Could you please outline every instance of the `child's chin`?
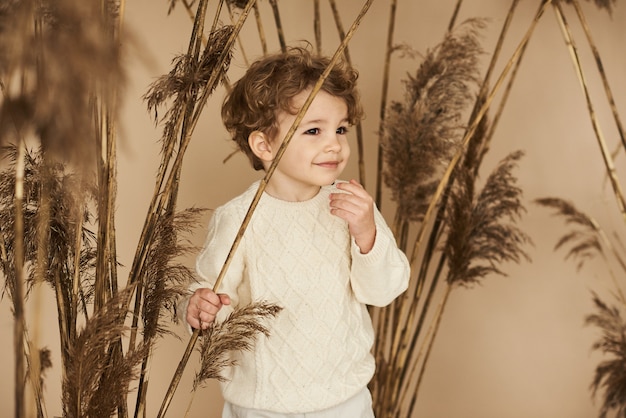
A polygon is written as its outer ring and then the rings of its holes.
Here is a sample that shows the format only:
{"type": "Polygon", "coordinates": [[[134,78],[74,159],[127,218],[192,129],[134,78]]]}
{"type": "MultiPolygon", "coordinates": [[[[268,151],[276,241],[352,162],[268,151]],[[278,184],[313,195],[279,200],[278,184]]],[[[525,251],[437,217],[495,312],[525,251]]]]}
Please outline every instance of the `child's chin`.
{"type": "Polygon", "coordinates": [[[323,182],[324,183],[319,185],[323,186],[334,185],[338,180],[339,182],[339,177],[337,176],[333,177],[329,177],[329,179],[328,180],[323,182]]]}

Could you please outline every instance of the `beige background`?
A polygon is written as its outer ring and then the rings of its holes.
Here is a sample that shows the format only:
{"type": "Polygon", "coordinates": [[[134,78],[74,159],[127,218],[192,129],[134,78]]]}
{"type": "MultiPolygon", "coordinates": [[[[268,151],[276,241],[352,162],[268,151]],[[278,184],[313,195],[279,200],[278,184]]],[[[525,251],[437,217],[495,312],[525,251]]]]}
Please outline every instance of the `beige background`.
{"type": "MultiPolygon", "coordinates": [[[[553,12],[550,8],[536,30],[484,167],[483,179],[496,162],[515,149],[527,151],[517,172],[529,209],[522,226],[536,244],[528,250],[534,262],[504,266],[510,277],[490,277],[474,289],[453,292],[428,368],[418,406],[420,418],[583,418],[597,415],[598,403],[593,401],[588,388],[600,356],[590,350],[598,332],[583,325],[584,316],[592,311],[590,290],[607,295],[610,288],[606,266],[596,262],[577,273],[574,263],[563,261],[563,252],[553,253],[553,245],[565,230],[561,221],[531,202],[535,197],[556,196],[574,201],[578,207],[597,219],[607,231],[623,236],[624,226],[608,184],[581,90],[553,12]]],[[[154,125],[141,98],[154,78],[169,71],[172,58],[186,50],[192,22],[180,5],[168,18],[166,1],[128,0],[124,19],[134,41],[126,40],[129,83],[122,116],[117,223],[120,260],[126,267],[130,264],[153,189],[158,162],[160,127],[154,125]]],[[[224,165],[221,161],[233,150],[219,119],[219,106],[224,91],[220,87],[209,102],[185,159],[179,206],[215,207],[241,192],[257,175],[239,154],[224,165]]],[[[373,194],[375,158],[383,58],[389,8],[388,1],[376,0],[350,45],[353,62],[361,74],[361,88],[367,116],[364,128],[366,136],[367,187],[373,194]]],[[[612,17],[585,2],[583,7],[600,50],[622,117],[626,119],[626,5],[620,1],[612,17]]],[[[456,2],[399,0],[395,40],[422,52],[440,42],[456,2]]],[[[153,360],[148,416],[154,416],[187,342],[184,330],[174,327],[183,339],[166,338],[159,343],[153,360]]],[[[197,358],[194,354],[167,416],[181,417],[192,399],[190,417],[218,417],[222,401],[214,382],[191,398],[190,382],[197,358]]],[[[571,7],[567,6],[602,127],[612,150],[619,143],[596,70],[571,7]]],[[[312,1],[286,0],[279,2],[286,37],[290,40],[312,39],[313,12],[312,1]]],[[[490,53],[510,3],[500,0],[464,1],[460,18],[489,17],[483,45],[490,53]]],[[[13,402],[12,319],[4,299],[0,325],[4,336],[0,347],[6,384],[0,389],[1,416],[11,416],[13,402]]],[[[59,364],[57,324],[47,291],[32,303],[26,315],[30,324],[40,320],[39,339],[55,353],[55,364],[59,364]]],[[[503,56],[508,58],[526,30],[540,1],[521,1],[503,56]]],[[[61,416],[59,367],[48,373],[46,383],[48,416],[61,416]]],[[[396,57],[392,64],[391,101],[403,98],[400,80],[420,62],[396,57]]],[[[327,3],[322,1],[324,20],[324,51],[334,53],[338,40],[327,3]]],[[[261,54],[252,18],[243,30],[243,46],[249,59],[261,54]]],[[[339,0],[344,26],[348,27],[362,6],[362,0],[339,0]]],[[[278,47],[268,2],[260,2],[271,50],[278,47]]],[[[239,52],[231,64],[230,78],[235,80],[247,66],[239,52]]],[[[355,158],[343,178],[356,177],[355,158]]],[[[205,234],[200,228],[192,238],[199,245],[205,234]]],[[[624,165],[624,152],[617,159],[618,169],[624,165]]],[[[389,217],[391,207],[387,203],[382,212],[389,217]]]]}

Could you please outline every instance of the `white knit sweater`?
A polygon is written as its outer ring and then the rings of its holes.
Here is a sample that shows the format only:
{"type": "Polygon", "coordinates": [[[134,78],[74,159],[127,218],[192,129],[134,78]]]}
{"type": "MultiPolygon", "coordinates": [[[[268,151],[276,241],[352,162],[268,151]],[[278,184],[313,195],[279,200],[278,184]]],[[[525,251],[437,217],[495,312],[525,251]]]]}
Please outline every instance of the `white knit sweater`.
{"type": "MultiPolygon", "coordinates": [[[[270,338],[259,337],[252,351],[235,354],[237,366],[227,369],[222,387],[224,399],[239,406],[285,413],[301,413],[324,409],[345,401],[365,387],[373,375],[375,366],[371,350],[374,334],[366,305],[385,306],[407,288],[410,273],[407,258],[397,247],[393,236],[379,211],[375,210],[376,240],[371,251],[364,256],[349,235],[346,222],[329,212],[329,193],[339,191],[334,186],[322,187],[318,196],[303,202],[287,202],[263,194],[218,291],[231,296],[232,304],[219,311],[221,320],[235,308],[256,301],[265,301],[277,304],[283,308],[277,317],[269,320],[270,338]]],[[[197,259],[197,270],[203,281],[192,284],[191,291],[199,287],[212,287],[259,185],[256,181],[246,192],[215,210],[208,227],[208,235],[203,249],[197,259]]]]}

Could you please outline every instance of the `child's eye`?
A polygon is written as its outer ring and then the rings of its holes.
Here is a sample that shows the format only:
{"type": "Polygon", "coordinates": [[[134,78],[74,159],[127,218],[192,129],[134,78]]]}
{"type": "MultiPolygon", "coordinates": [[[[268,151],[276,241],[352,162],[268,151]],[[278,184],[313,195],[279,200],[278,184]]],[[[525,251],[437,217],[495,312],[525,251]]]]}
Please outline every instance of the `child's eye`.
{"type": "Polygon", "coordinates": [[[318,135],[320,133],[320,129],[318,128],[312,128],[305,131],[305,134],[310,135],[318,135]]]}
{"type": "Polygon", "coordinates": [[[343,135],[347,134],[348,130],[348,128],[346,127],[339,127],[336,132],[338,134],[343,135]]]}

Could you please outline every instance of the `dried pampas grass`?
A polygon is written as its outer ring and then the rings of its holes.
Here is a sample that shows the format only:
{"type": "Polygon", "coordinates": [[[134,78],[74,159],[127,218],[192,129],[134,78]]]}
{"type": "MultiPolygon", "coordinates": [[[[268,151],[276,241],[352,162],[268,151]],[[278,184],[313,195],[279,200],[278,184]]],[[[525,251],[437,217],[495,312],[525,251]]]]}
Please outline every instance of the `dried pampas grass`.
{"type": "Polygon", "coordinates": [[[522,201],[522,191],[516,184],[516,179],[512,171],[524,152],[518,151],[511,154],[501,161],[489,176],[481,192],[473,198],[474,179],[468,172],[459,175],[451,196],[447,217],[448,235],[444,252],[448,260],[449,271],[446,281],[451,285],[471,285],[490,274],[506,275],[500,268],[501,263],[531,261],[523,246],[533,243],[530,237],[515,225],[525,210],[522,201]]]}
{"type": "Polygon", "coordinates": [[[63,413],[65,417],[72,418],[113,416],[117,411],[121,401],[126,399],[129,383],[139,375],[137,369],[149,346],[141,344],[125,353],[120,352],[121,347],[117,343],[118,339],[127,329],[123,324],[127,313],[122,307],[124,292],[120,292],[118,296],[110,299],[103,308],[87,321],[84,327],[77,335],[68,348],[72,361],[66,365],[63,383],[63,413]]]}
{"type": "Polygon", "coordinates": [[[113,110],[115,101],[125,82],[121,65],[119,43],[115,39],[117,19],[117,2],[109,0],[104,2],[104,8],[99,2],[71,0],[47,1],[41,2],[29,0],[18,2],[3,2],[0,14],[0,76],[4,82],[3,91],[5,98],[0,109],[0,143],[6,143],[34,132],[47,155],[87,169],[95,163],[99,127],[94,125],[94,111],[96,106],[110,106],[113,110]]]}
{"type": "Polygon", "coordinates": [[[172,61],[172,68],[168,74],[160,77],[152,84],[144,97],[148,110],[154,113],[155,121],[164,122],[163,147],[165,155],[169,155],[166,151],[175,147],[171,142],[176,141],[182,118],[187,107],[196,101],[203,89],[209,89],[209,94],[216,88],[217,84],[207,85],[212,76],[216,71],[220,74],[218,79],[224,79],[231,59],[221,62],[219,59],[235,29],[231,26],[223,26],[210,34],[208,42],[201,56],[196,60],[188,54],[179,55],[172,61]],[[166,105],[170,106],[162,119],[159,118],[158,109],[166,105]]]}
{"type": "Polygon", "coordinates": [[[405,102],[394,101],[386,112],[387,116],[383,124],[384,136],[383,149],[385,166],[384,181],[392,193],[392,198],[397,205],[397,218],[407,221],[418,221],[422,220],[438,182],[437,176],[456,150],[462,137],[463,129],[461,118],[472,98],[472,86],[477,86],[479,57],[483,52],[478,39],[478,32],[486,23],[478,18],[466,22],[454,31],[448,33],[439,45],[427,53],[415,75],[409,75],[405,83],[405,102]]]}
{"type": "MultiPolygon", "coordinates": [[[[593,3],[600,9],[605,9],[611,16],[613,9],[614,6],[617,2],[617,0],[593,0],[593,3]]],[[[571,4],[576,2],[576,0],[562,0],[565,2],[563,3],[571,4]]],[[[588,0],[586,1],[591,2],[592,0],[588,0]]]]}
{"type": "Polygon", "coordinates": [[[592,325],[601,330],[601,336],[591,347],[610,357],[598,364],[591,387],[593,396],[596,396],[599,390],[603,390],[602,403],[599,413],[599,418],[606,418],[611,412],[611,416],[626,416],[626,320],[621,316],[625,311],[626,305],[621,304],[621,308],[610,306],[601,300],[597,294],[593,293],[593,300],[596,309],[596,313],[588,315],[585,320],[586,325],[592,325]]]}
{"type": "Polygon", "coordinates": [[[255,339],[262,335],[266,337],[270,336],[269,329],[262,322],[278,315],[282,308],[274,304],[263,302],[258,302],[235,310],[227,319],[220,323],[216,323],[201,333],[199,349],[201,356],[201,364],[193,383],[193,391],[197,390],[207,379],[225,380],[222,374],[225,368],[236,365],[229,354],[234,351],[246,351],[250,350],[255,339]]]}
{"type": "MultiPolygon", "coordinates": [[[[41,150],[26,151],[24,158],[24,197],[23,206],[26,261],[29,267],[29,282],[32,287],[37,266],[37,256],[40,252],[38,246],[38,217],[41,216],[42,194],[44,190],[55,198],[50,201],[50,232],[48,236],[48,248],[42,250],[49,255],[45,265],[40,266],[45,272],[58,271],[69,272],[74,264],[74,257],[81,257],[82,277],[86,277],[89,267],[93,262],[96,236],[85,226],[94,222],[94,216],[89,205],[84,205],[84,200],[94,200],[95,187],[84,182],[82,178],[69,170],[61,163],[50,164],[41,150]],[[81,253],[73,253],[76,228],[80,228],[81,241],[83,248],[81,253]],[[80,220],[67,215],[75,213],[82,208],[80,220]]],[[[0,173],[0,232],[2,236],[2,256],[3,274],[7,280],[6,284],[10,289],[14,274],[13,270],[15,233],[15,207],[14,196],[16,184],[15,172],[18,156],[17,146],[10,145],[0,150],[5,158],[6,166],[0,173]]],[[[51,274],[42,275],[54,287],[51,274]]],[[[73,287],[69,281],[63,285],[69,291],[73,287]]],[[[72,274],[63,275],[69,280],[72,274]]]]}
{"type": "Polygon", "coordinates": [[[603,400],[598,417],[605,418],[610,412],[619,417],[626,413],[626,322],[622,316],[626,311],[626,299],[621,283],[617,281],[626,271],[626,264],[620,252],[595,220],[575,207],[572,203],[560,198],[549,197],[535,200],[537,204],[553,209],[556,215],[560,216],[571,230],[563,235],[555,245],[555,250],[566,249],[566,259],[571,258],[577,262],[577,269],[581,269],[589,260],[599,256],[608,268],[613,287],[611,294],[619,305],[613,306],[609,305],[594,291],[591,296],[597,312],[586,317],[585,324],[596,327],[602,334],[598,339],[591,348],[611,358],[603,360],[596,366],[595,375],[591,385],[592,395],[597,396],[599,391],[603,391],[603,400]],[[616,274],[611,270],[610,255],[621,269],[621,274],[616,274]]]}
{"type": "Polygon", "coordinates": [[[534,200],[538,204],[555,210],[556,214],[564,218],[565,224],[571,227],[577,227],[561,237],[555,245],[554,249],[558,250],[566,246],[570,246],[565,258],[577,260],[577,267],[579,270],[583,267],[585,262],[593,258],[597,255],[603,255],[603,250],[600,237],[601,233],[599,226],[592,218],[577,209],[572,203],[562,199],[556,198],[542,198],[534,200]]]}

